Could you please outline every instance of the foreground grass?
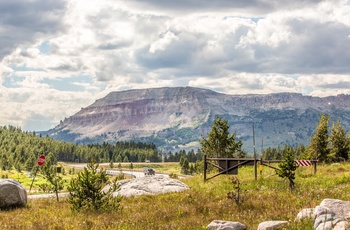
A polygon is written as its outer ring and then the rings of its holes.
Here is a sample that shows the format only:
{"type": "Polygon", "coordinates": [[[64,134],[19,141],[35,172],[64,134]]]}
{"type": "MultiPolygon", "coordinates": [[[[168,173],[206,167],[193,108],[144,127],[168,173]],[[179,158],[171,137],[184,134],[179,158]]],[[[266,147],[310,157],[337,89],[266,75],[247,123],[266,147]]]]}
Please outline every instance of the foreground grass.
{"type": "Polygon", "coordinates": [[[296,182],[296,191],[290,192],[288,188],[288,183],[274,175],[273,170],[266,168],[255,182],[254,178],[253,167],[240,168],[238,176],[241,182],[241,186],[244,191],[244,202],[239,206],[227,198],[226,194],[233,189],[229,176],[220,176],[203,183],[203,176],[197,176],[183,180],[191,189],[182,193],[175,193],[152,196],[146,196],[123,198],[120,209],[107,213],[72,213],[69,204],[64,200],[57,202],[53,199],[29,200],[28,205],[24,208],[4,211],[0,211],[1,229],[121,229],[125,230],[144,229],[204,229],[213,220],[220,220],[237,221],[244,224],[250,229],[257,229],[258,223],[269,220],[289,220],[290,224],[287,229],[312,229],[312,221],[307,221],[303,223],[294,223],[294,219],[299,211],[304,208],[315,207],[325,198],[330,198],[346,200],[350,200],[350,196],[348,192],[350,188],[350,164],[335,164],[331,165],[319,166],[316,176],[310,167],[302,167],[297,169],[296,182]]]}

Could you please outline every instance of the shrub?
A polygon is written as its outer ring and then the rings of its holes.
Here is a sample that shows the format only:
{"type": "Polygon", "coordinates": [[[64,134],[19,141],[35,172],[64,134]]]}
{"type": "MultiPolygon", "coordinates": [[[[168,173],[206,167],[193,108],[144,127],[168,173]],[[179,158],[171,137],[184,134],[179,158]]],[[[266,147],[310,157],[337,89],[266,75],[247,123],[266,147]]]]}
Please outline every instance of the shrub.
{"type": "Polygon", "coordinates": [[[72,206],[72,211],[88,210],[97,211],[107,211],[117,209],[121,200],[121,197],[114,197],[113,194],[118,188],[116,181],[110,182],[105,170],[98,170],[98,164],[93,161],[86,166],[78,175],[77,178],[72,179],[68,187],[69,194],[68,201],[72,206]]]}
{"type": "Polygon", "coordinates": [[[284,158],[284,160],[278,164],[280,169],[277,169],[276,172],[277,175],[282,178],[287,178],[289,182],[289,186],[292,191],[295,187],[295,181],[294,183],[295,177],[295,170],[296,170],[298,166],[295,162],[294,158],[293,153],[290,149],[287,149],[284,158]]]}
{"type": "Polygon", "coordinates": [[[64,187],[64,183],[63,178],[56,173],[56,166],[54,166],[50,167],[42,168],[45,179],[49,182],[48,183],[42,184],[38,187],[44,192],[54,192],[56,195],[56,200],[59,201],[59,197],[58,194],[64,187]]]}
{"type": "Polygon", "coordinates": [[[227,198],[233,201],[238,205],[241,205],[239,204],[243,203],[244,199],[242,196],[241,191],[241,184],[237,176],[232,176],[231,179],[231,183],[233,184],[234,190],[227,193],[227,198]]]}
{"type": "Polygon", "coordinates": [[[169,177],[173,179],[178,179],[178,175],[175,173],[171,173],[170,172],[169,177]]]}

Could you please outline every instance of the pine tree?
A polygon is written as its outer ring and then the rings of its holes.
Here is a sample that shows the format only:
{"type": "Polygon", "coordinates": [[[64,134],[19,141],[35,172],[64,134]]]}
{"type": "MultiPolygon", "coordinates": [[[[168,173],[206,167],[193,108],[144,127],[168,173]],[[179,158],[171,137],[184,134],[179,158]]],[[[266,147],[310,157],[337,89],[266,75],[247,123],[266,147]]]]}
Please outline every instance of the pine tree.
{"type": "Polygon", "coordinates": [[[129,160],[127,156],[125,156],[123,160],[123,162],[129,162],[129,160]]]}
{"type": "Polygon", "coordinates": [[[280,168],[276,170],[276,174],[280,177],[283,178],[287,178],[289,182],[289,186],[291,190],[293,190],[295,186],[294,180],[295,178],[295,170],[296,170],[298,166],[296,165],[295,160],[293,155],[293,151],[291,149],[287,149],[285,152],[284,158],[283,161],[278,164],[279,167],[280,168]]]}
{"type": "Polygon", "coordinates": [[[310,145],[308,149],[308,154],[311,159],[317,159],[321,161],[322,162],[326,162],[329,153],[328,144],[328,125],[330,117],[322,113],[319,124],[316,128],[316,134],[311,138],[310,145]]]}
{"type": "Polygon", "coordinates": [[[209,157],[233,157],[237,156],[237,154],[242,152],[241,148],[243,144],[241,140],[236,141],[236,132],[230,135],[229,131],[229,127],[227,119],[217,116],[214,121],[211,132],[208,134],[208,138],[206,140],[203,136],[200,141],[201,147],[200,145],[201,152],[205,153],[209,157]]]}
{"type": "Polygon", "coordinates": [[[79,173],[77,178],[73,179],[70,183],[68,187],[69,194],[68,201],[72,206],[72,211],[79,211],[83,209],[89,211],[89,210],[96,211],[104,211],[113,210],[119,207],[119,205],[121,198],[119,197],[113,197],[113,192],[118,189],[116,182],[111,183],[107,175],[105,170],[101,169],[98,173],[98,166],[100,166],[93,161],[86,166],[82,172],[79,173]],[[109,189],[106,191],[104,190],[105,186],[109,186],[109,189]]]}
{"type": "Polygon", "coordinates": [[[59,201],[59,197],[58,194],[64,187],[64,182],[62,177],[56,174],[56,166],[50,166],[52,167],[48,167],[42,168],[42,171],[45,178],[49,183],[47,186],[49,190],[49,192],[54,192],[56,195],[56,200],[59,201]]]}
{"type": "Polygon", "coordinates": [[[350,152],[349,145],[349,141],[346,135],[344,127],[342,127],[340,121],[338,120],[334,126],[334,123],[333,123],[330,136],[329,137],[329,159],[335,161],[341,161],[348,160],[349,150],[350,152]]]}
{"type": "Polygon", "coordinates": [[[188,159],[184,157],[185,158],[180,158],[183,159],[182,163],[180,164],[181,168],[181,172],[186,175],[188,175],[190,171],[190,167],[189,164],[188,159]]]}

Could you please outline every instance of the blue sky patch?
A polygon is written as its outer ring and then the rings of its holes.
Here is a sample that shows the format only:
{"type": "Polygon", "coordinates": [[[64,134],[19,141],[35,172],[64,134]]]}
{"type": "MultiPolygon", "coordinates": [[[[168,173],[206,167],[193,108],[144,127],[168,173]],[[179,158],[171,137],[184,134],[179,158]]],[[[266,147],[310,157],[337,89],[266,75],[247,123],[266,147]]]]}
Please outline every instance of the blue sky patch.
{"type": "Polygon", "coordinates": [[[39,49],[41,54],[46,54],[50,53],[51,49],[48,41],[45,41],[39,45],[38,48],[39,49]]]}

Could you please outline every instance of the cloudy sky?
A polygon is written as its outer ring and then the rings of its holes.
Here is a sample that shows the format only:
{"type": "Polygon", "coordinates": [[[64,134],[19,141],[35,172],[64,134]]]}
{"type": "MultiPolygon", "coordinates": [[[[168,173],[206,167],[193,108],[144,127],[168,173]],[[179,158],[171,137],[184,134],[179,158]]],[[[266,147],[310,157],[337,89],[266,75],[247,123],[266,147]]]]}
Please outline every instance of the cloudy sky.
{"type": "Polygon", "coordinates": [[[156,87],[191,86],[211,89],[219,92],[231,94],[261,94],[283,92],[294,92],[321,97],[340,94],[350,94],[350,0],[297,0],[293,1],[273,0],[75,0],[0,0],[0,125],[9,125],[20,126],[24,130],[46,130],[53,127],[66,117],[70,116],[112,91],[156,87]]]}

